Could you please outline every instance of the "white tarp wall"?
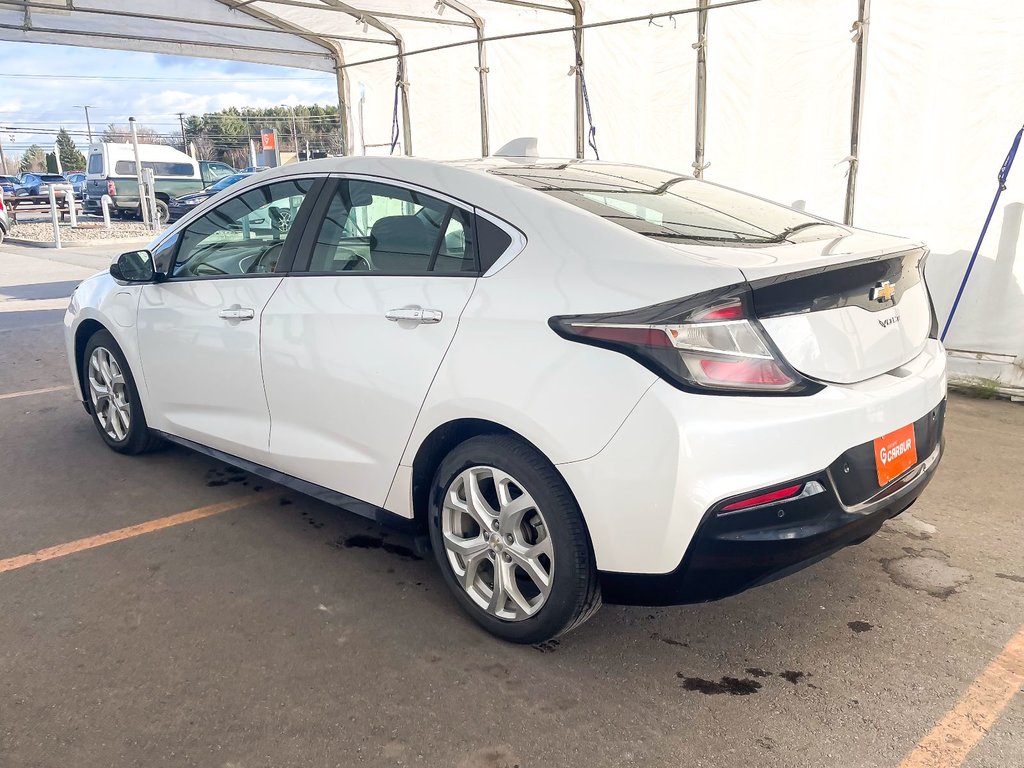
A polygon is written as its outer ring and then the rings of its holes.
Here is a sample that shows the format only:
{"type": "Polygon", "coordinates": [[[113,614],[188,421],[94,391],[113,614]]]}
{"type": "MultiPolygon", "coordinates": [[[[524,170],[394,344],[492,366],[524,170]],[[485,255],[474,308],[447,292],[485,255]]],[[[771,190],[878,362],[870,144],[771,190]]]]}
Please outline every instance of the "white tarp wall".
{"type": "MultiPolygon", "coordinates": [[[[1005,0],[873,0],[869,30],[855,225],[924,240],[933,250],[927,268],[940,321],[944,321],[995,190],[996,175],[1024,113],[1024,3],[1005,0]]],[[[851,28],[858,15],[858,0],[764,0],[709,12],[705,177],[841,221],[846,191],[855,49],[851,28]]],[[[390,151],[397,62],[352,65],[362,60],[396,53],[398,37],[407,51],[476,38],[476,29],[456,4],[422,0],[256,0],[231,11],[238,0],[76,0],[71,11],[63,0],[29,0],[33,28],[78,29],[77,37],[27,29],[19,6],[0,3],[0,38],[227,57],[331,70],[325,51],[337,44],[347,67],[353,152],[383,153],[390,151]],[[208,20],[209,26],[82,15],[90,7],[208,20]],[[311,31],[327,39],[222,27],[226,23],[260,24],[260,15],[281,19],[286,29],[311,31]],[[178,36],[179,46],[159,41],[178,36]],[[465,26],[437,24],[456,19],[465,26]]],[[[652,164],[691,173],[694,160],[697,16],[685,15],[584,31],[585,73],[601,159],[652,164]]],[[[1024,257],[1019,257],[1024,194],[1023,157],[1009,181],[947,341],[953,370],[1000,379],[1005,386],[1024,388],[1024,257]]],[[[520,135],[538,136],[542,154],[571,158],[575,153],[575,61],[571,31],[486,43],[491,150],[520,135]]],[[[413,154],[444,159],[480,154],[479,80],[475,44],[405,58],[413,154]]],[[[495,0],[463,0],[460,8],[482,18],[489,36],[573,26],[569,0],[536,0],[543,10],[495,0]]],[[[696,0],[586,1],[584,23],[696,6],[696,0]]],[[[397,154],[410,138],[403,133],[397,154]]]]}

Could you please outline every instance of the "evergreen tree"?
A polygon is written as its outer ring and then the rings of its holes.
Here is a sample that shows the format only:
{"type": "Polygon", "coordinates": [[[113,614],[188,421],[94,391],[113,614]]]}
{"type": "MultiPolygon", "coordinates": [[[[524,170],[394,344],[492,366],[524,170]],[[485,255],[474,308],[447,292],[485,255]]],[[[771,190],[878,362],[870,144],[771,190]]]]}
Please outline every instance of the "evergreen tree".
{"type": "Polygon", "coordinates": [[[77,170],[84,170],[86,162],[84,155],[78,151],[73,140],[68,132],[63,127],[58,131],[56,143],[60,156],[60,160],[61,166],[65,172],[69,172],[77,170]]]}

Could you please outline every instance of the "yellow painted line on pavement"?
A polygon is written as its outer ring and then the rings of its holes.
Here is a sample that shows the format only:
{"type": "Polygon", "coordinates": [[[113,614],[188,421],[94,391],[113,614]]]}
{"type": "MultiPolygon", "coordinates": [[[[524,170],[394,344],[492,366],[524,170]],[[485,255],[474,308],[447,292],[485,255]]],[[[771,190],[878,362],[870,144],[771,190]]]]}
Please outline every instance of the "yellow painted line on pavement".
{"type": "Polygon", "coordinates": [[[69,390],[73,388],[69,385],[60,385],[51,387],[32,390],[21,391],[9,393],[0,394],[0,400],[43,394],[52,392],[69,390]]]}
{"type": "Polygon", "coordinates": [[[36,552],[0,560],[0,573],[16,570],[31,565],[55,559],[79,552],[198,520],[243,507],[247,505],[275,498],[280,494],[272,491],[255,493],[218,503],[134,525],[40,550],[36,552]]]}
{"type": "Polygon", "coordinates": [[[1024,627],[1022,627],[999,654],[974,681],[954,707],[914,749],[901,764],[900,768],[956,768],[962,765],[970,752],[989,731],[1005,708],[1024,685],[1024,627]]]}

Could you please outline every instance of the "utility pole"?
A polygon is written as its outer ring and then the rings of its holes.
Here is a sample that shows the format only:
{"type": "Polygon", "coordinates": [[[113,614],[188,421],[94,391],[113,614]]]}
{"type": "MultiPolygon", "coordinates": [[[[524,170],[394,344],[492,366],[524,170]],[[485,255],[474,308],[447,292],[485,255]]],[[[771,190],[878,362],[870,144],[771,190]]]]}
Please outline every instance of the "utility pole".
{"type": "Polygon", "coordinates": [[[93,138],[91,128],[91,124],[89,116],[89,109],[94,105],[75,105],[76,107],[84,109],[87,127],[88,140],[91,145],[93,138]]]}
{"type": "Polygon", "coordinates": [[[2,143],[2,139],[0,139],[0,163],[3,167],[3,175],[8,175],[8,172],[6,162],[6,158],[3,150],[2,143]]]}
{"type": "Polygon", "coordinates": [[[180,112],[176,114],[179,118],[179,121],[181,129],[181,133],[183,146],[183,152],[187,152],[187,144],[185,128],[184,121],[184,113],[180,112]]]}

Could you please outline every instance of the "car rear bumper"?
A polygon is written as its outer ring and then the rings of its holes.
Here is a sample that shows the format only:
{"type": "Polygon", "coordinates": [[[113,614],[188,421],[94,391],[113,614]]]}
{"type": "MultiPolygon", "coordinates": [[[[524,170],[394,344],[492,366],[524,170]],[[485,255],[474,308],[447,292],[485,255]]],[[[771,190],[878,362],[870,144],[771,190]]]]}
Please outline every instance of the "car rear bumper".
{"type": "Polygon", "coordinates": [[[925,458],[880,490],[874,477],[874,464],[861,461],[865,453],[873,460],[873,443],[864,443],[846,452],[823,471],[782,484],[814,489],[813,494],[734,511],[723,511],[732,499],[726,499],[707,511],[679,567],[667,574],[602,573],[603,600],[612,603],[662,605],[702,602],[724,598],[789,575],[874,534],[884,522],[908,509],[919,497],[935,473],[944,450],[942,437],[946,400],[914,423],[918,448],[925,458]]]}
{"type": "MultiPolygon", "coordinates": [[[[920,355],[897,370],[852,385],[829,385],[813,396],[768,398],[700,395],[680,391],[659,380],[651,386],[603,449],[589,459],[557,465],[583,511],[600,572],[659,575],[675,574],[699,533],[709,511],[737,497],[815,477],[842,458],[857,472],[834,477],[824,487],[840,493],[846,506],[855,506],[879,491],[874,469],[873,440],[927,417],[946,398],[945,353],[938,341],[930,340],[920,355]]],[[[932,451],[919,436],[918,459],[924,459],[932,451]]]]}

